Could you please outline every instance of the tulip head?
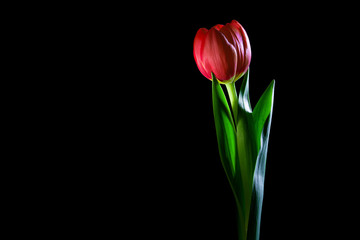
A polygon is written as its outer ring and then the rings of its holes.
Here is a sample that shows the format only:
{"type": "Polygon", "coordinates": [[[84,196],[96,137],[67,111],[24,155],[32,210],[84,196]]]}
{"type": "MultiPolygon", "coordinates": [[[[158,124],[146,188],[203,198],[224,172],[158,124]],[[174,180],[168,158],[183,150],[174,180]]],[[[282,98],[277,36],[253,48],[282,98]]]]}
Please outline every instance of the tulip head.
{"type": "Polygon", "coordinates": [[[247,34],[242,26],[235,19],[232,22],[225,25],[218,24],[209,30],[202,28],[198,30],[194,40],[194,47],[193,52],[196,63],[201,73],[208,79],[212,80],[211,72],[212,72],[221,83],[230,83],[239,79],[247,70],[250,64],[251,56],[251,52],[250,43],[247,34]]]}

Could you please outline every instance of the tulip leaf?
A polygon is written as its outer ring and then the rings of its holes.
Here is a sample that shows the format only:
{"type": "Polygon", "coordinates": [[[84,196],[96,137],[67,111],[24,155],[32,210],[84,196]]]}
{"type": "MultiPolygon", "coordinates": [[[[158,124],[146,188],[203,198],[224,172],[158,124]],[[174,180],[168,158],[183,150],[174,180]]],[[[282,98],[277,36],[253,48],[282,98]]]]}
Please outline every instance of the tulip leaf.
{"type": "Polygon", "coordinates": [[[254,110],[254,119],[256,126],[256,130],[259,135],[260,148],[258,153],[253,177],[252,194],[249,219],[247,236],[247,240],[259,240],[260,236],[260,226],[262,206],[263,202],[265,173],[268,145],[272,115],[273,104],[274,88],[275,81],[273,80],[263,94],[256,106],[254,110]]]}
{"type": "Polygon", "coordinates": [[[229,178],[235,177],[235,166],[237,155],[236,133],[235,128],[233,123],[233,119],[224,93],[221,86],[215,76],[213,75],[212,85],[213,105],[214,117],[219,151],[220,157],[224,168],[229,178]]]}
{"type": "Polygon", "coordinates": [[[259,148],[260,144],[260,136],[262,132],[264,124],[272,109],[273,95],[274,91],[274,87],[275,81],[273,80],[269,85],[259,100],[255,107],[253,112],[255,128],[256,136],[257,141],[258,140],[257,145],[259,148]]]}
{"type": "Polygon", "coordinates": [[[252,112],[251,107],[249,93],[249,69],[251,68],[248,68],[248,69],[244,75],[243,77],[242,84],[240,88],[239,95],[239,100],[240,108],[244,109],[247,112],[252,112]]]}

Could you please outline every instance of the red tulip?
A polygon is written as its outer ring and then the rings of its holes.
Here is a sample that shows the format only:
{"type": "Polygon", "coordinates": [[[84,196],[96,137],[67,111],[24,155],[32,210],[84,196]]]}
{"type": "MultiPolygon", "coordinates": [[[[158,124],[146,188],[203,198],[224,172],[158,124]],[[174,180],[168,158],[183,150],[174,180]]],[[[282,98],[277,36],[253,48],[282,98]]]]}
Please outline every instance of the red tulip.
{"type": "Polygon", "coordinates": [[[247,34],[242,26],[235,19],[231,23],[227,23],[225,26],[220,24],[217,25],[208,30],[204,28],[199,29],[194,40],[194,48],[193,52],[196,63],[201,73],[207,78],[211,80],[211,72],[213,72],[217,79],[223,83],[230,83],[239,79],[247,70],[249,66],[251,58],[251,52],[250,43],[247,34]]]}

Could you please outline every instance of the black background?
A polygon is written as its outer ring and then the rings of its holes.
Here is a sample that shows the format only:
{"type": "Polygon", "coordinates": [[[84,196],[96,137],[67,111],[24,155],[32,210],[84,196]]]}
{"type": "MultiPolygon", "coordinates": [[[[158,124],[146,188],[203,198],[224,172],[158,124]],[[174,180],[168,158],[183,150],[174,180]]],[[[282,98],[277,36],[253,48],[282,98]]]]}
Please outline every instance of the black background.
{"type": "MultiPolygon", "coordinates": [[[[308,3],[273,3],[246,4],[240,1],[230,1],[214,5],[201,1],[196,4],[182,3],[145,4],[121,6],[80,5],[72,10],[70,18],[62,16],[67,21],[58,51],[68,59],[62,62],[58,77],[66,79],[66,83],[59,82],[60,88],[65,90],[56,106],[61,113],[56,115],[59,122],[56,135],[63,138],[55,148],[58,156],[68,160],[60,166],[64,171],[54,187],[55,194],[52,200],[61,202],[55,215],[65,217],[59,232],[76,229],[78,234],[104,237],[131,234],[131,239],[149,238],[166,239],[236,239],[235,203],[219,158],[212,108],[211,82],[200,74],[193,57],[193,40],[198,29],[227,23],[234,19],[240,22],[247,32],[252,47],[252,58],[250,68],[250,99],[253,107],[272,79],[276,80],[273,115],[266,172],[265,191],[260,239],[320,239],[347,232],[347,223],[343,208],[351,197],[352,190],[348,183],[354,181],[354,176],[349,173],[354,145],[349,139],[349,135],[356,135],[352,127],[356,122],[352,104],[356,99],[356,89],[347,69],[352,69],[352,52],[348,47],[352,39],[351,6],[319,5],[308,3]]],[[[59,21],[57,26],[62,26],[65,22],[59,21]]]]}

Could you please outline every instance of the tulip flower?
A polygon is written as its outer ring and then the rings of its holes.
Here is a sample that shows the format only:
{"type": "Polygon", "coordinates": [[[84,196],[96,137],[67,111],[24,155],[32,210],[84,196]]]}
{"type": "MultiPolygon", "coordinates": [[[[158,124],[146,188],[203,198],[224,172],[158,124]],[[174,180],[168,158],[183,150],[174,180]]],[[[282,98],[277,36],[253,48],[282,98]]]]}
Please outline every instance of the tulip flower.
{"type": "Polygon", "coordinates": [[[238,214],[238,240],[259,240],[260,232],[260,224],[264,190],[265,170],[272,114],[275,81],[273,80],[260,98],[254,109],[251,108],[249,93],[249,68],[251,57],[250,43],[246,32],[238,22],[234,20],[224,26],[219,24],[208,30],[204,28],[199,29],[194,39],[194,55],[195,61],[200,71],[204,76],[212,81],[212,98],[216,132],[220,159],[234,195],[238,214]],[[225,84],[231,105],[231,111],[220,83],[225,84]],[[235,82],[242,77],[242,81],[238,95],[236,92],[235,82]]]}
{"type": "Polygon", "coordinates": [[[208,30],[204,28],[199,29],[195,37],[194,44],[194,57],[197,65],[201,73],[206,77],[211,80],[211,73],[212,71],[220,82],[226,83],[238,80],[247,70],[250,64],[251,56],[251,50],[249,40],[246,32],[242,26],[235,19],[231,22],[224,25],[219,24],[208,30]]]}

